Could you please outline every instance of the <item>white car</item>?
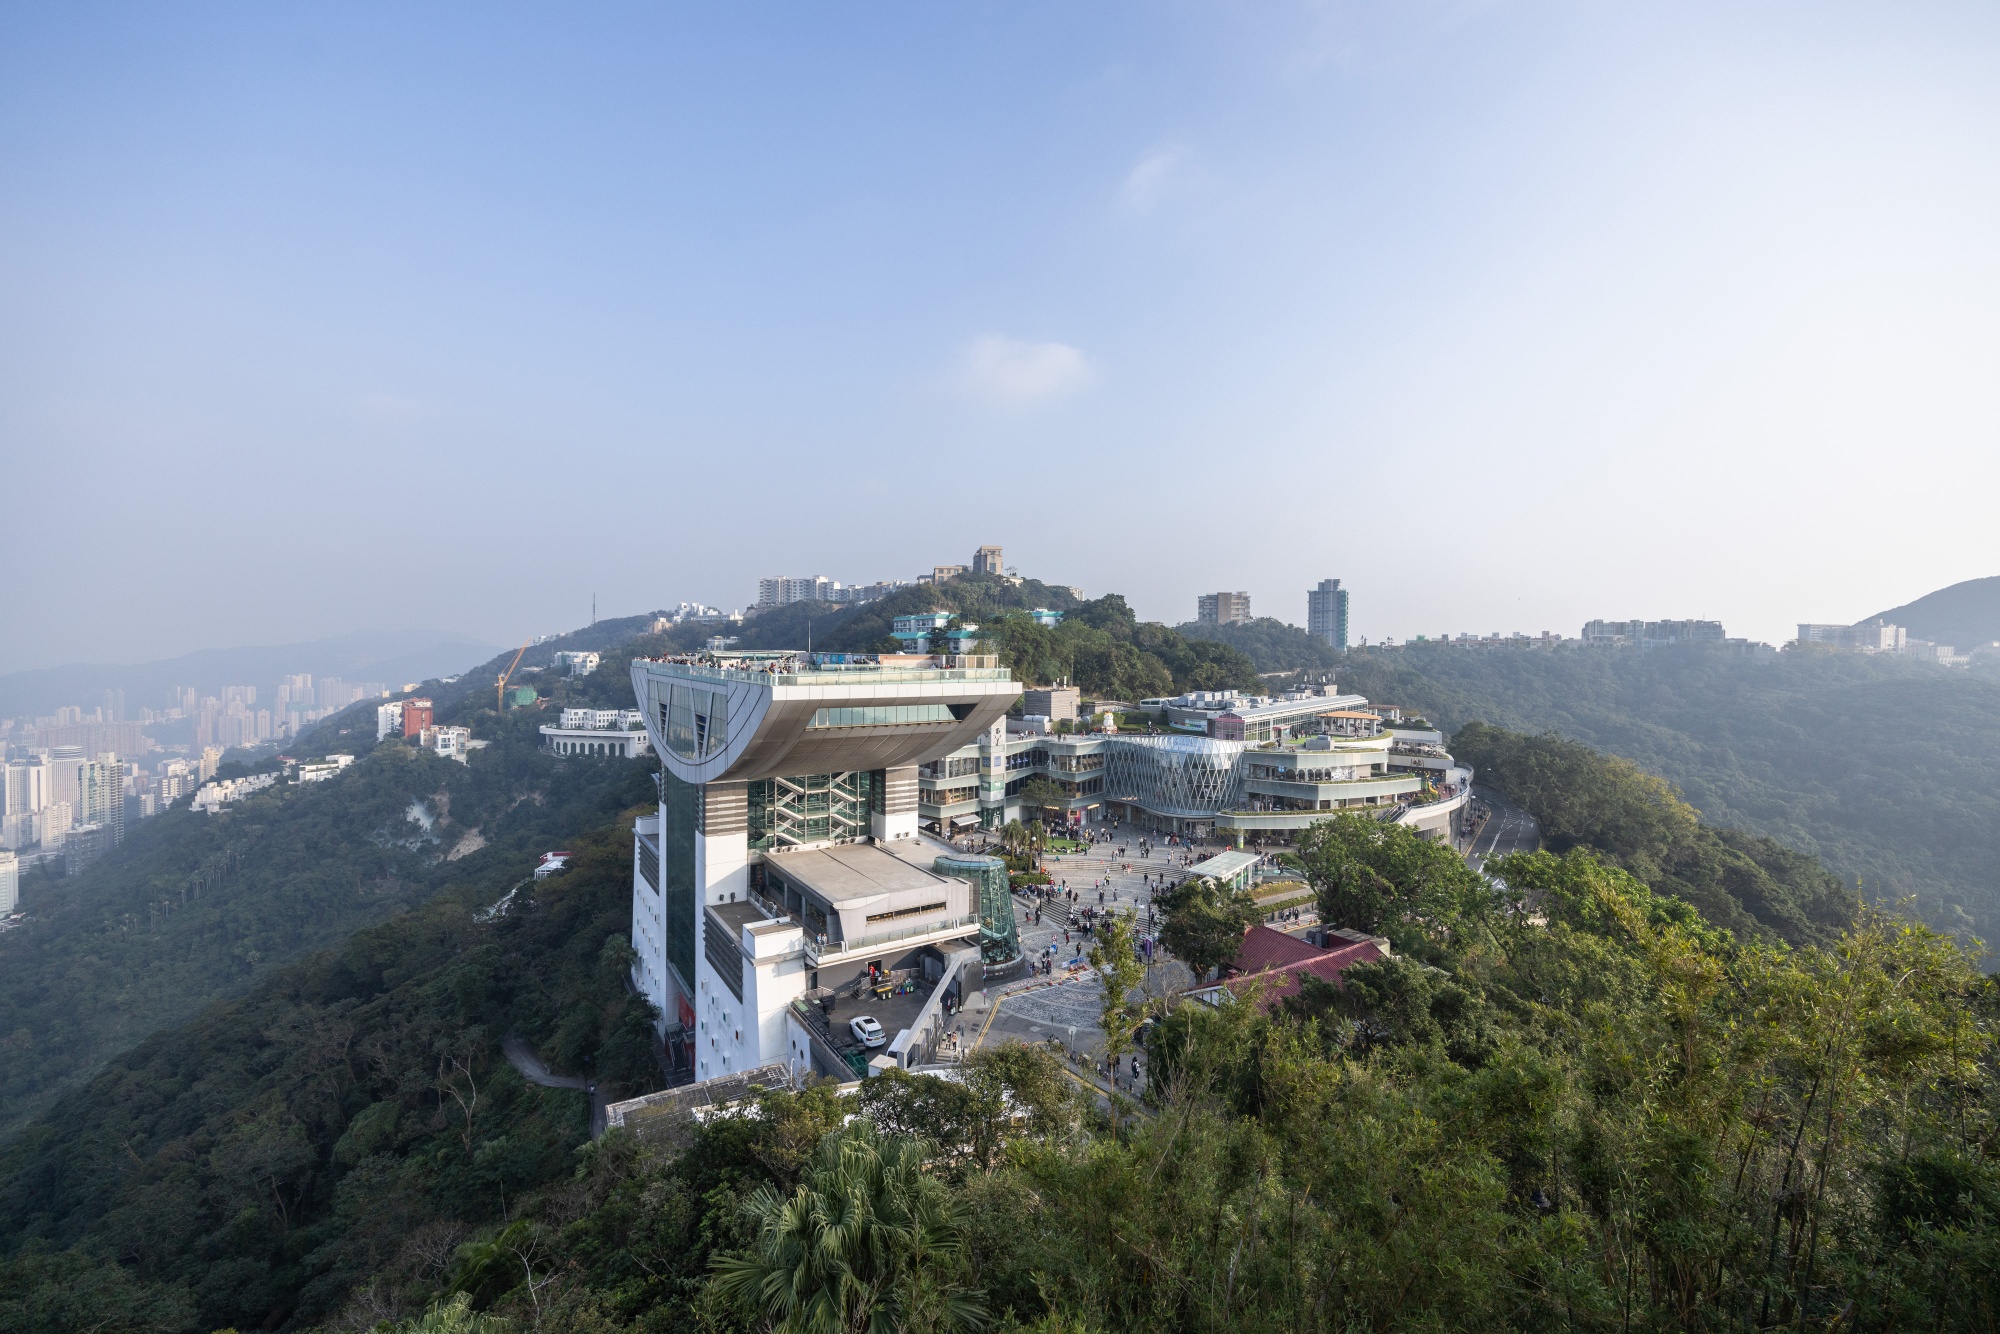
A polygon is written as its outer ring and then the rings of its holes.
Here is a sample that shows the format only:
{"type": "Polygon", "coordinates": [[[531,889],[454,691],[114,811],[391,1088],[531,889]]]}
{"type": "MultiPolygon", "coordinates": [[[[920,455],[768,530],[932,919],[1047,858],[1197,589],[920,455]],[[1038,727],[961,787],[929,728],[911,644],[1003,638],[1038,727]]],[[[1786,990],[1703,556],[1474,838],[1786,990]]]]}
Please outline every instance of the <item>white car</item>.
{"type": "Polygon", "coordinates": [[[874,1048],[886,1045],[888,1039],[882,1027],[876,1019],[870,1016],[859,1016],[849,1021],[850,1030],[854,1036],[866,1048],[874,1048]]]}

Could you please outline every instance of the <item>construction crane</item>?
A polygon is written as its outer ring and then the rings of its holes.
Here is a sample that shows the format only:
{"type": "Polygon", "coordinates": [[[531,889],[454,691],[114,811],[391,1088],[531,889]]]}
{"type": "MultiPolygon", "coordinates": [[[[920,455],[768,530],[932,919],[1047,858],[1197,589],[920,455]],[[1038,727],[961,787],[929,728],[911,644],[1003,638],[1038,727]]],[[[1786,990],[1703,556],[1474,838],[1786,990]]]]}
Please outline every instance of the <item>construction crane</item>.
{"type": "Polygon", "coordinates": [[[525,651],[532,641],[532,635],[520,648],[506,671],[496,679],[496,712],[504,714],[504,693],[507,684],[525,651]]]}

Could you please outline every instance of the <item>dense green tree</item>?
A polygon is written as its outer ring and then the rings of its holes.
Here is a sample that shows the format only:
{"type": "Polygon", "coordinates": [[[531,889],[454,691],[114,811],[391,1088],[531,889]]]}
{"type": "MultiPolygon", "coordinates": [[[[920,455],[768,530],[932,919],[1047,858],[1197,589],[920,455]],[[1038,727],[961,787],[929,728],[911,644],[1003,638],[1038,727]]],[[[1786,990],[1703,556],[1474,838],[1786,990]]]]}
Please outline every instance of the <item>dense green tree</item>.
{"type": "Polygon", "coordinates": [[[151,1032],[189,1019],[209,1003],[241,995],[276,968],[443,895],[499,894],[527,872],[540,852],[565,844],[651,794],[647,766],[636,760],[557,759],[539,750],[535,714],[509,719],[464,766],[400,744],[385,744],[331,779],[310,785],[282,784],[209,816],[181,806],[136,825],[123,844],[75,878],[28,888],[26,925],[0,935],[0,1129],[11,1130],[151,1032]]]}
{"type": "Polygon", "coordinates": [[[1831,942],[1859,907],[1857,897],[1813,859],[1740,830],[1713,830],[1662,780],[1617,757],[1606,756],[1553,733],[1527,736],[1472,722],[1453,735],[1454,753],[1504,794],[1536,816],[1550,848],[1588,847],[1655,887],[1689,901],[1710,921],[1743,935],[1782,939],[1795,944],[1831,942]]]}
{"type": "Polygon", "coordinates": [[[862,1084],[858,1104],[873,1124],[885,1134],[926,1139],[934,1148],[933,1165],[958,1174],[991,1169],[1004,1142],[1021,1131],[1052,1142],[1076,1131],[1078,1112],[1072,1090],[1055,1058],[1044,1048],[1010,1043],[969,1053],[952,1080],[891,1070],[862,1084]]]}
{"type": "Polygon", "coordinates": [[[1045,775],[1035,775],[1024,783],[1019,795],[1023,807],[1038,812],[1045,820],[1052,813],[1060,813],[1066,798],[1061,785],[1045,775]]]}
{"type": "Polygon", "coordinates": [[[1228,965],[1236,956],[1247,928],[1262,918],[1252,896],[1210,877],[1186,879],[1156,899],[1164,914],[1159,940],[1202,980],[1212,972],[1228,965]]]}
{"type": "Polygon", "coordinates": [[[1249,657],[1259,673],[1296,672],[1300,671],[1323,672],[1335,670],[1342,664],[1343,654],[1325,641],[1299,628],[1270,617],[1259,617],[1250,621],[1219,625],[1190,622],[1176,626],[1176,631],[1187,638],[1215,640],[1249,657]]]}
{"type": "MultiPolygon", "coordinates": [[[[1483,652],[1414,644],[1406,649],[1352,651],[1340,669],[1341,688],[1420,711],[1449,731],[1476,720],[1528,736],[1550,731],[1633,762],[1670,782],[1709,826],[1817,858],[1847,889],[1878,903],[1913,902],[1938,929],[2000,939],[2000,783],[2000,677],[1941,668],[1894,655],[1784,652],[1760,661],[1701,644],[1642,652],[1582,649],[1483,652]]],[[[1805,924],[1838,932],[1844,914],[1827,921],[1808,906],[1805,924]]],[[[1799,925],[1773,922],[1762,928],[1797,942],[1799,925]]],[[[1754,860],[1783,885],[1784,868],[1771,869],[1760,851],[1754,860]]],[[[1720,910],[1720,899],[1706,899],[1703,911],[1720,910]]]]}
{"type": "Polygon", "coordinates": [[[718,1296],[786,1334],[885,1334],[896,1330],[977,1330],[989,1323],[981,1296],[963,1283],[965,1252],[961,1203],[925,1168],[927,1145],[919,1139],[881,1135],[865,1120],[828,1134],[796,1187],[788,1195],[765,1185],[744,1199],[741,1210],[754,1227],[754,1239],[747,1251],[713,1260],[718,1296]]]}
{"type": "Polygon", "coordinates": [[[1438,946],[1457,928],[1482,914],[1489,896],[1485,884],[1448,845],[1423,837],[1407,826],[1344,812],[1310,826],[1300,837],[1296,856],[1316,894],[1324,923],[1386,935],[1404,947],[1438,946]]]}

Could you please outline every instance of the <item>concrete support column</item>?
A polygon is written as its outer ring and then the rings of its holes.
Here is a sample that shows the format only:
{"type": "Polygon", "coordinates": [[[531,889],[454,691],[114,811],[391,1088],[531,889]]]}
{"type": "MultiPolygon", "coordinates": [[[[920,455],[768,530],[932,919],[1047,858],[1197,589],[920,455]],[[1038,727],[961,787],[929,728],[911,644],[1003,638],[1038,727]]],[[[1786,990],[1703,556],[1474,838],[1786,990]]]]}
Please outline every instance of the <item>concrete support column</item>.
{"type": "Polygon", "coordinates": [[[742,782],[708,783],[701,788],[697,801],[696,872],[703,905],[743,900],[748,894],[747,784],[742,782]]]}
{"type": "Polygon", "coordinates": [[[878,771],[883,788],[878,810],[871,815],[871,834],[878,840],[914,838],[918,830],[918,770],[916,766],[906,766],[878,771]]]}

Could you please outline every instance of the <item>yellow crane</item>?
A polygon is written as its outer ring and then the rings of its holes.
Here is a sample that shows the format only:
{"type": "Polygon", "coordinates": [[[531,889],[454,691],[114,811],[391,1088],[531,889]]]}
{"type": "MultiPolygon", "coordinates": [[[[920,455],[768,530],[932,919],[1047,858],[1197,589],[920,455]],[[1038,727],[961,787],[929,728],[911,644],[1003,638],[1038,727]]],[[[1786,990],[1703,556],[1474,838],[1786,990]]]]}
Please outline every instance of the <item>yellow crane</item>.
{"type": "Polygon", "coordinates": [[[525,640],[506,671],[496,679],[496,712],[504,714],[504,693],[507,683],[532,640],[532,635],[529,640],[525,640]]]}

